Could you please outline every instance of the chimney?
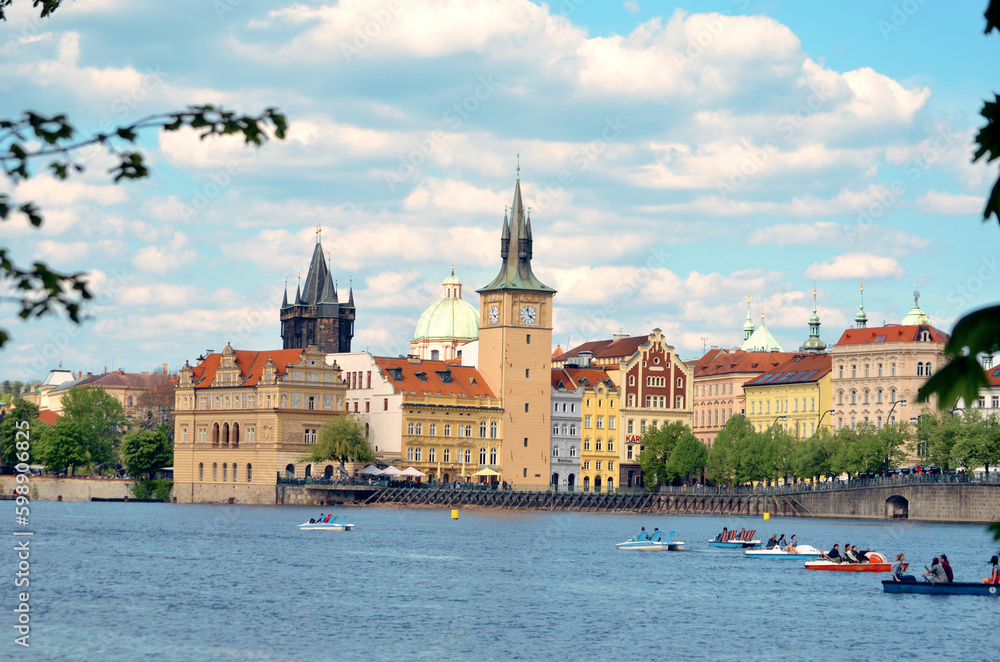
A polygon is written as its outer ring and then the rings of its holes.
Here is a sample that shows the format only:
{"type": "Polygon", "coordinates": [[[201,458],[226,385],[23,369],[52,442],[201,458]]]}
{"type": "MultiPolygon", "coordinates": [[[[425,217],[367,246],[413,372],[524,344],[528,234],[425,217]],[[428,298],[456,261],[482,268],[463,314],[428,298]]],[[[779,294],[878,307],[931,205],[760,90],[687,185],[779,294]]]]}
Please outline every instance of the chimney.
{"type": "Polygon", "coordinates": [[[167,363],[163,363],[163,373],[164,375],[168,374],[168,365],[167,363]]]}
{"type": "Polygon", "coordinates": [[[982,361],[984,369],[988,370],[993,367],[993,362],[994,358],[993,354],[987,354],[983,356],[982,361]]]}
{"type": "Polygon", "coordinates": [[[620,340],[626,339],[630,336],[628,334],[620,331],[621,332],[613,333],[612,336],[613,342],[616,342],[620,340]]]}

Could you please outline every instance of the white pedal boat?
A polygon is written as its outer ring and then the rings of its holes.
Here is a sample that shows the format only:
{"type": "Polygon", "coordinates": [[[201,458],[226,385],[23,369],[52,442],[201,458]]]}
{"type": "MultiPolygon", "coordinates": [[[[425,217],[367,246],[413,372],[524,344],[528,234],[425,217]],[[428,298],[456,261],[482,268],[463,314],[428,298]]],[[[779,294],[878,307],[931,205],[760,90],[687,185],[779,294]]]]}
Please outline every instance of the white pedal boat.
{"type": "Polygon", "coordinates": [[[329,521],[319,522],[307,522],[299,525],[298,528],[301,530],[332,531],[353,531],[356,525],[349,523],[345,523],[347,516],[345,515],[339,518],[335,518],[329,521]]]}
{"type": "Polygon", "coordinates": [[[769,559],[800,560],[808,559],[821,556],[821,551],[809,545],[796,545],[797,553],[791,553],[779,548],[773,548],[769,550],[749,550],[745,551],[746,558],[769,559]]]}
{"type": "Polygon", "coordinates": [[[646,533],[642,533],[626,541],[616,545],[618,549],[644,551],[684,551],[684,542],[672,540],[677,532],[671,530],[665,539],[662,539],[662,532],[657,530],[650,534],[646,533]]]}

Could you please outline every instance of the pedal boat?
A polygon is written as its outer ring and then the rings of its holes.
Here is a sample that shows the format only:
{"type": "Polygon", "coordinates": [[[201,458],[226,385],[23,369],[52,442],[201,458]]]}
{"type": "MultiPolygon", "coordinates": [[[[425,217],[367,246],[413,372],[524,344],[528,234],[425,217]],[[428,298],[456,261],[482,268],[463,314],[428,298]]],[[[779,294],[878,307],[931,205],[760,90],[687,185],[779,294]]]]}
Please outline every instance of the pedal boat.
{"type": "MultiPolygon", "coordinates": [[[[818,570],[852,572],[891,572],[891,565],[882,554],[875,552],[868,553],[868,562],[864,563],[855,563],[845,562],[837,563],[824,558],[805,562],[804,567],[809,570],[818,570]]],[[[904,569],[909,565],[904,563],[904,569]]]]}
{"type": "Polygon", "coordinates": [[[976,595],[1000,597],[1000,586],[993,584],[988,584],[965,582],[939,583],[932,583],[924,581],[912,582],[898,582],[890,580],[883,580],[882,584],[885,593],[909,593],[955,595],[976,595]]]}
{"type": "Polygon", "coordinates": [[[796,545],[797,553],[792,553],[788,552],[783,549],[775,548],[767,550],[748,550],[744,553],[747,558],[766,559],[801,560],[804,558],[815,557],[821,557],[822,555],[820,550],[808,545],[796,545]]]}
{"type": "Polygon", "coordinates": [[[345,523],[347,516],[345,515],[331,521],[317,522],[307,522],[299,525],[298,528],[302,530],[332,531],[353,531],[356,525],[349,523],[345,523]]]}
{"type": "Polygon", "coordinates": [[[641,534],[617,545],[617,549],[645,551],[685,551],[684,542],[672,540],[676,536],[676,531],[670,531],[665,540],[660,538],[663,536],[661,531],[655,531],[649,539],[644,539],[646,534],[641,534]]]}

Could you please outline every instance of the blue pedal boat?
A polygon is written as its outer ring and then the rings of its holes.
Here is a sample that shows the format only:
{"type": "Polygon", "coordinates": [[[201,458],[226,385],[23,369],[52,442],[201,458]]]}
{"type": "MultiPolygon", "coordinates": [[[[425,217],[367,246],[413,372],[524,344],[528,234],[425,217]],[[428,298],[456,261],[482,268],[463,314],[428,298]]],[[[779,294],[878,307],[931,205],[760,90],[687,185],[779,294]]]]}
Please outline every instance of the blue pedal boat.
{"type": "Polygon", "coordinates": [[[1000,596],[1000,585],[965,582],[941,583],[919,582],[900,582],[882,580],[884,593],[910,593],[948,595],[976,595],[996,597],[1000,596]]]}
{"type": "Polygon", "coordinates": [[[308,522],[298,525],[299,530],[333,531],[354,531],[355,524],[345,523],[347,516],[345,515],[330,521],[318,522],[308,522]]]}

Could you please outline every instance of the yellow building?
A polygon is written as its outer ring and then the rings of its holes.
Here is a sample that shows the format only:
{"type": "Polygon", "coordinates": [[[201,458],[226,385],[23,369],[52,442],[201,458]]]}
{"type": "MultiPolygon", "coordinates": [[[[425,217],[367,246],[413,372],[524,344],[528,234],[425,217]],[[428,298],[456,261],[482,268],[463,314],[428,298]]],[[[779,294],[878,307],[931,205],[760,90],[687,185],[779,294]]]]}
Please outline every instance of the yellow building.
{"type": "Polygon", "coordinates": [[[820,426],[832,428],[831,401],[832,357],[828,354],[798,354],[789,360],[745,383],[743,387],[746,401],[747,417],[756,430],[763,431],[777,424],[797,439],[804,439],[812,436],[820,426]]]}
{"type": "Polygon", "coordinates": [[[618,388],[605,371],[596,369],[566,368],[572,371],[573,378],[584,387],[582,404],[580,472],[582,491],[613,491],[618,484],[618,428],[620,401],[618,388]]]}
{"type": "Polygon", "coordinates": [[[279,478],[300,478],[334,474],[334,463],[314,465],[298,461],[316,443],[319,428],[332,417],[345,412],[345,390],[339,366],[325,363],[325,354],[315,348],[266,351],[240,351],[228,346],[220,353],[212,353],[200,360],[197,366],[184,365],[175,394],[174,492],[179,502],[216,502],[275,503],[275,486],[279,478]]]}
{"type": "Polygon", "coordinates": [[[504,216],[500,252],[502,263],[499,273],[493,281],[479,290],[480,300],[479,369],[493,393],[500,397],[504,410],[504,437],[506,441],[500,463],[504,480],[519,486],[547,488],[550,477],[550,435],[552,324],[552,303],[555,290],[541,283],[531,271],[532,239],[530,218],[525,214],[519,180],[516,184],[510,219],[504,216]]]}
{"type": "Polygon", "coordinates": [[[414,467],[427,475],[426,480],[445,482],[460,480],[464,482],[498,482],[502,471],[503,408],[476,368],[413,358],[394,359],[376,357],[374,361],[382,375],[402,397],[400,408],[402,465],[414,467]]]}

